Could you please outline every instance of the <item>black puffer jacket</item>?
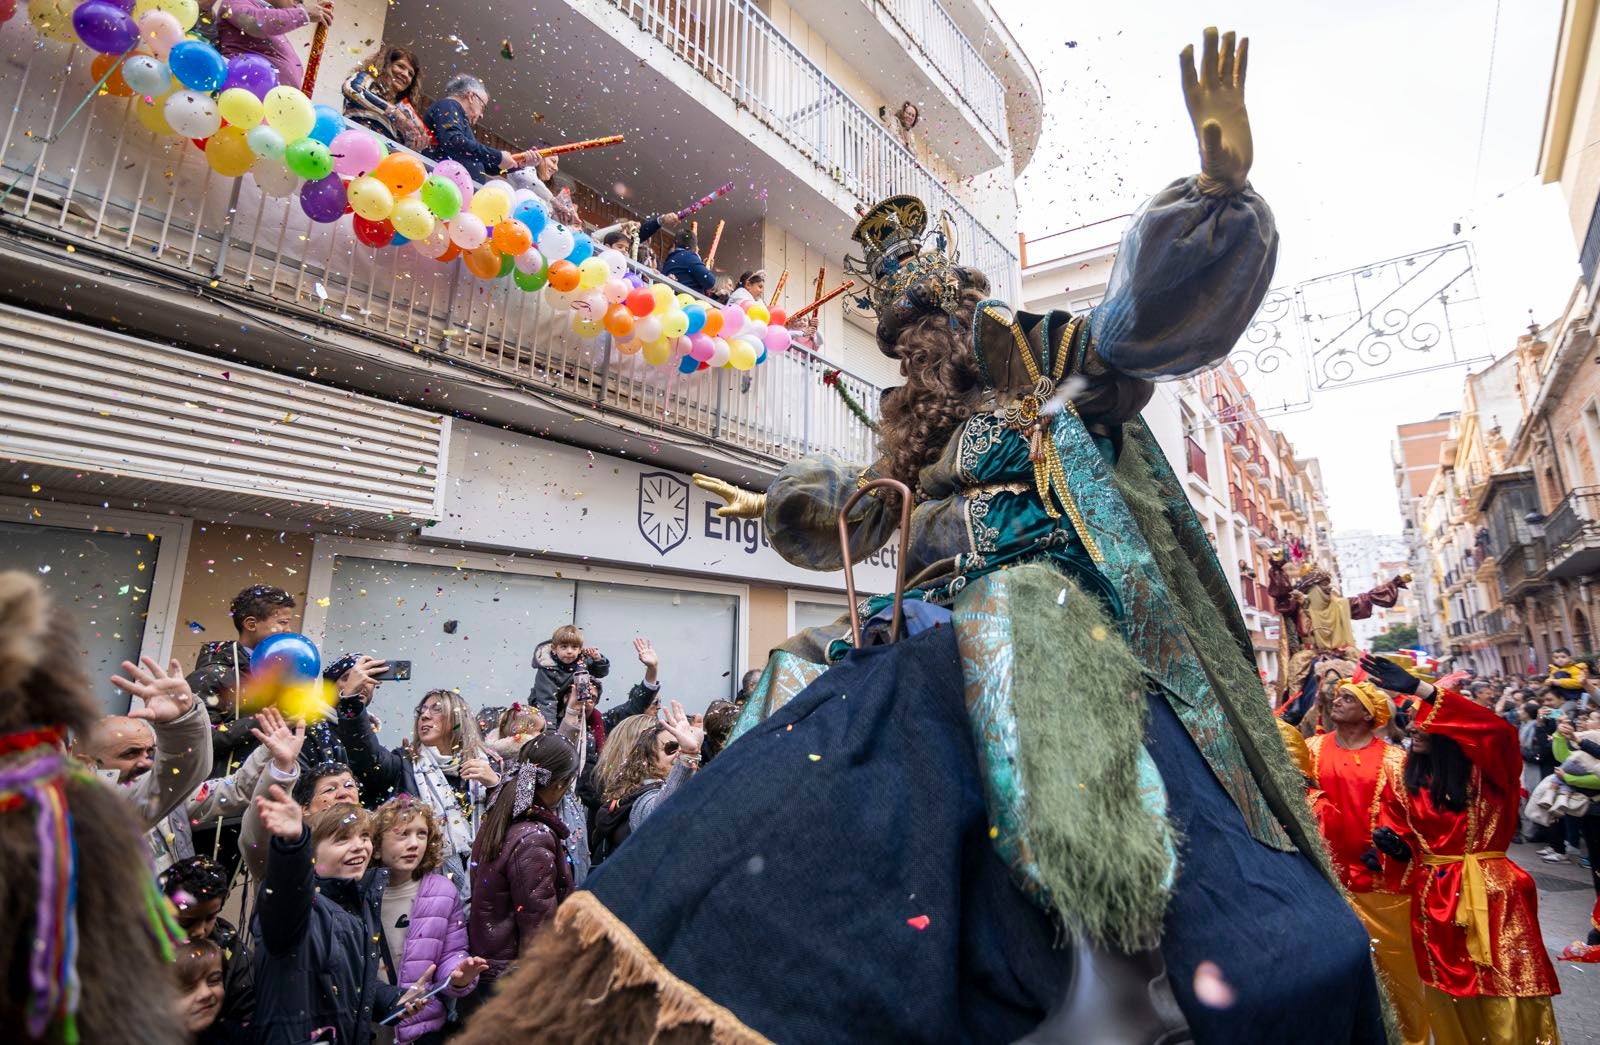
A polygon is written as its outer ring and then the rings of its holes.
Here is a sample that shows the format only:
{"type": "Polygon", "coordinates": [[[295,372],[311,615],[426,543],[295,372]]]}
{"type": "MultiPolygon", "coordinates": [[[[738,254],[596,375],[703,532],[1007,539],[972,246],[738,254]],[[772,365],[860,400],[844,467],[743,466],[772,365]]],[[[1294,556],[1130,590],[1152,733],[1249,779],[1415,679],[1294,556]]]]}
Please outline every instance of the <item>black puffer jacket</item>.
{"type": "Polygon", "coordinates": [[[587,659],[581,656],[571,665],[565,665],[555,659],[550,641],[544,641],[536,647],[532,660],[532,666],[535,670],[535,681],[529,695],[529,703],[536,707],[550,723],[558,723],[555,694],[570,681],[581,663],[593,678],[602,679],[609,675],[610,665],[609,660],[603,656],[587,659]]]}
{"type": "Polygon", "coordinates": [[[313,1041],[335,1041],[343,1045],[369,1045],[374,1021],[392,1012],[404,990],[379,979],[381,928],[379,913],[387,871],[372,869],[360,880],[323,878],[315,875],[309,828],[296,843],[273,837],[268,853],[267,868],[256,905],[254,963],[255,1011],[252,1041],[264,1045],[301,1045],[313,1041]]]}
{"type": "Polygon", "coordinates": [[[232,772],[230,761],[236,769],[258,744],[249,730],[257,724],[255,716],[240,716],[235,722],[232,710],[238,691],[250,677],[251,652],[234,640],[206,643],[201,649],[192,672],[187,677],[188,685],[206,709],[210,719],[213,756],[212,776],[225,776],[232,772]]]}

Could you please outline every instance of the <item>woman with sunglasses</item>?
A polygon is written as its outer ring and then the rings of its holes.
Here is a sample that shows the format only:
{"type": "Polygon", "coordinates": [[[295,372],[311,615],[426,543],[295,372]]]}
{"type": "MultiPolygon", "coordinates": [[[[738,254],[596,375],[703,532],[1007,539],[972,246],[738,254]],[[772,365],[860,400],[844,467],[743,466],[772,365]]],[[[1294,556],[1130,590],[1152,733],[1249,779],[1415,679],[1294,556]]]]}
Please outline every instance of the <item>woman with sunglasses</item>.
{"type": "MultiPolygon", "coordinates": [[[[361,788],[363,804],[372,808],[402,793],[413,795],[433,809],[445,827],[444,861],[439,871],[453,882],[465,898],[470,898],[469,857],[490,792],[501,781],[479,731],[473,710],[459,693],[449,690],[429,690],[415,709],[413,736],[392,750],[383,749],[368,711],[373,686],[343,686],[344,693],[337,706],[337,731],[349,754],[350,765],[361,788]]],[[[386,663],[359,656],[352,670],[377,678],[387,667],[386,663]]]]}
{"type": "Polygon", "coordinates": [[[663,801],[689,780],[700,766],[704,730],[690,722],[677,701],[672,701],[670,707],[662,710],[659,721],[640,732],[617,775],[611,780],[602,795],[602,804],[596,815],[591,850],[596,867],[621,844],[663,801]]]}

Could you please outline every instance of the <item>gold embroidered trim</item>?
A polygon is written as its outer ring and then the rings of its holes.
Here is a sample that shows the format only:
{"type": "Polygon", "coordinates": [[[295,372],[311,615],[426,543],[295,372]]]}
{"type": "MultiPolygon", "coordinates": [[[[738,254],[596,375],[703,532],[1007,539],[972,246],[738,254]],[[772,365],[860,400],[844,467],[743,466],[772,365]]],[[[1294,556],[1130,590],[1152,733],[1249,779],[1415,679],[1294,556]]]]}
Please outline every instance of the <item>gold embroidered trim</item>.
{"type": "Polygon", "coordinates": [[[557,910],[555,930],[578,932],[581,944],[587,949],[603,939],[612,949],[613,963],[607,992],[645,985],[653,987],[659,999],[654,1036],[685,1024],[696,1023],[709,1026],[713,1041],[719,1045],[774,1045],[771,1041],[744,1024],[736,1015],[669,971],[624,923],[613,914],[590,891],[575,891],[557,910]]]}

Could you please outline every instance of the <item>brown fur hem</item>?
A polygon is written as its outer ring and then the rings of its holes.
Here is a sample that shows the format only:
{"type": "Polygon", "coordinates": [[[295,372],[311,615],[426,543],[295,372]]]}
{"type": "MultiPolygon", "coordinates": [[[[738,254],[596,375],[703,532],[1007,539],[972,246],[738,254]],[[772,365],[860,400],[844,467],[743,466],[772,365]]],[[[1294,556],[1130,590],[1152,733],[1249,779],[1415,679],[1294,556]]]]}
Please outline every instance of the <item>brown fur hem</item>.
{"type": "Polygon", "coordinates": [[[767,1039],[741,1022],[736,1016],[666,969],[630,929],[589,892],[579,890],[561,905],[554,920],[541,930],[514,969],[499,980],[492,998],[477,1011],[455,1041],[463,1045],[495,1045],[533,1041],[587,1045],[634,1042],[662,1045],[772,1045],[767,1039]]]}

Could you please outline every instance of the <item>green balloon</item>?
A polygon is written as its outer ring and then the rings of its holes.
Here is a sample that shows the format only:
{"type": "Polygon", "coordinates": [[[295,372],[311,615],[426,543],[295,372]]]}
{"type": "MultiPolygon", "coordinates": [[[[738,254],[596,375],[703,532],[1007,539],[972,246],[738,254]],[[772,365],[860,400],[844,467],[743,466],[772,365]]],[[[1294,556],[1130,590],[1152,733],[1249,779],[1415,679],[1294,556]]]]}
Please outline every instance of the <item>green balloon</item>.
{"type": "Polygon", "coordinates": [[[421,200],[438,219],[448,221],[452,219],[460,212],[462,205],[461,191],[453,181],[440,175],[430,175],[424,182],[419,192],[421,200]]]}
{"type": "Polygon", "coordinates": [[[301,138],[287,146],[284,155],[284,162],[291,172],[301,178],[311,181],[317,181],[327,177],[333,170],[333,159],[328,146],[312,138],[301,138]]]}
{"type": "Polygon", "coordinates": [[[502,255],[500,271],[495,278],[503,278],[514,269],[514,259],[508,255],[502,255]]]}
{"type": "Polygon", "coordinates": [[[542,289],[547,283],[547,266],[542,266],[537,272],[526,273],[519,269],[513,268],[512,277],[516,285],[524,291],[536,291],[542,289]]]}

